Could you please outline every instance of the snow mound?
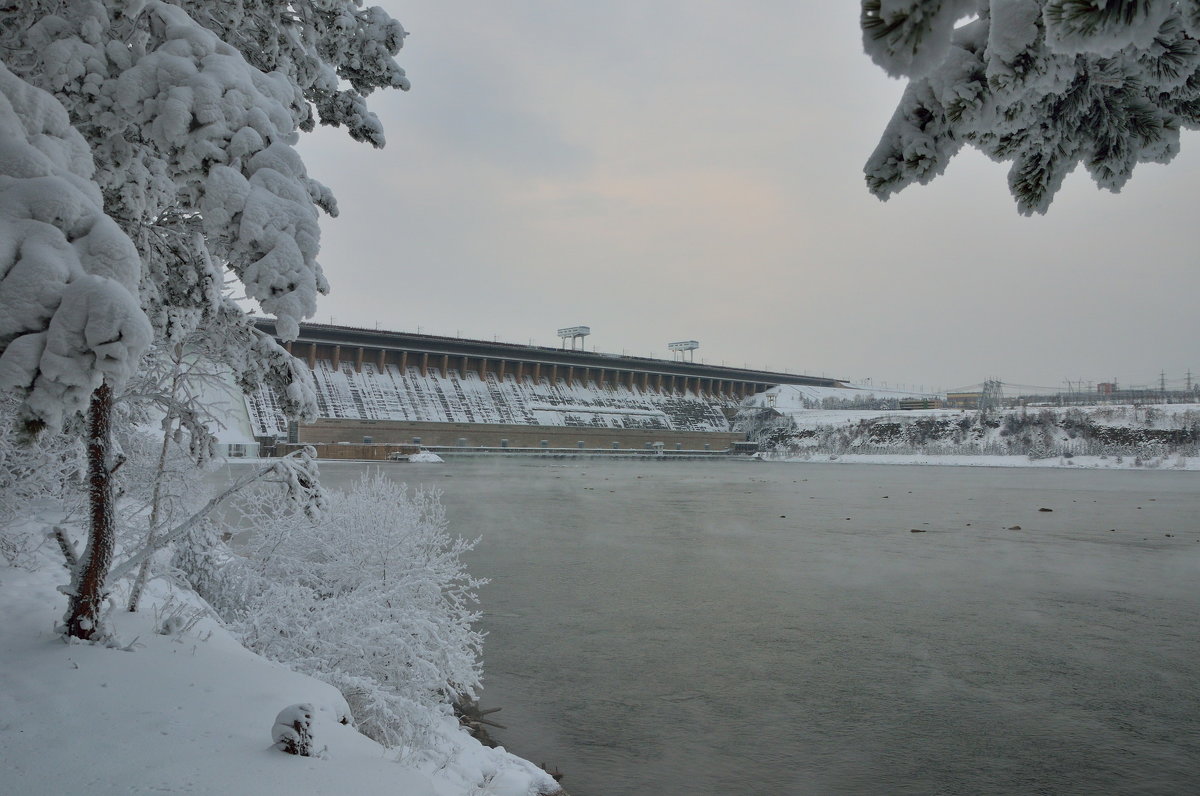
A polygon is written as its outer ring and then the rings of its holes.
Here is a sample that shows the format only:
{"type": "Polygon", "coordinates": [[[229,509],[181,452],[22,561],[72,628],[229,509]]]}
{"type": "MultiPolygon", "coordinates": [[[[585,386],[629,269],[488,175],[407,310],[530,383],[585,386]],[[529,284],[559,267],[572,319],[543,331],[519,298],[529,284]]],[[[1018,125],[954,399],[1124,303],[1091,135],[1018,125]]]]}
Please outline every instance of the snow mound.
{"type": "Polygon", "coordinates": [[[421,451],[421,452],[408,456],[408,462],[421,463],[444,463],[444,460],[438,455],[428,451],[421,451]]]}

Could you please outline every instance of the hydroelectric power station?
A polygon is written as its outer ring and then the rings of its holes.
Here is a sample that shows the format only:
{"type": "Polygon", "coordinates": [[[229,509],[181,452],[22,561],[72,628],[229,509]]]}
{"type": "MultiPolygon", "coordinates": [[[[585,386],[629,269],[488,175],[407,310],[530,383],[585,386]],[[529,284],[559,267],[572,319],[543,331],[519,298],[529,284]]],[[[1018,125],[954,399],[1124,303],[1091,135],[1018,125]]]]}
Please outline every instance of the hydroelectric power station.
{"type": "MultiPolygon", "coordinates": [[[[731,431],[730,416],[745,397],[780,384],[839,387],[841,380],[768,371],[711,365],[683,359],[660,359],[602,353],[575,348],[576,339],[589,333],[588,327],[567,327],[562,349],[311,323],[302,325],[299,338],[284,346],[313,371],[320,417],[313,423],[288,425],[269,389],[261,389],[246,398],[254,436],[262,443],[318,444],[323,454],[359,458],[384,458],[386,446],[589,451],[727,451],[742,435],[731,431]]],[[[272,332],[271,321],[262,320],[259,328],[272,332]]]]}

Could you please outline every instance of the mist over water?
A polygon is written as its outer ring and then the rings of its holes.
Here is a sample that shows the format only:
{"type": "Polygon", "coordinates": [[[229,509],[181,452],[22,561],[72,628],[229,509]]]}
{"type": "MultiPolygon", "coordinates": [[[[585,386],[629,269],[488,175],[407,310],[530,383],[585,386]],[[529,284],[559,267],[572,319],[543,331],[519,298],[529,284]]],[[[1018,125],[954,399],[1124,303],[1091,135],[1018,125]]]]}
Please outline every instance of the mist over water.
{"type": "MultiPolygon", "coordinates": [[[[468,560],[473,573],[493,580],[480,591],[485,615],[485,706],[500,706],[498,740],[517,754],[561,768],[572,796],[639,794],[1014,793],[1183,793],[1200,781],[1200,481],[1195,473],[701,462],[497,459],[383,467],[398,480],[439,487],[454,533],[483,539],[468,560]]],[[[326,463],[322,478],[332,487],[355,478],[367,466],[326,463]]]]}

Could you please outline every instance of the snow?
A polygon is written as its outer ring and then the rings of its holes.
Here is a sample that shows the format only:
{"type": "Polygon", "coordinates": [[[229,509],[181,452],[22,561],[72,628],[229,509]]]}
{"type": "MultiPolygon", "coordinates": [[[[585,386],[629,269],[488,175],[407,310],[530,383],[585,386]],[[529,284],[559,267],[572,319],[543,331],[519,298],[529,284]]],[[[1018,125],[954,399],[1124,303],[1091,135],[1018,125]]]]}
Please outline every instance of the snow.
{"type": "Polygon", "coordinates": [[[1043,13],[1047,44],[1060,53],[1067,54],[1089,53],[1104,57],[1109,57],[1128,47],[1143,48],[1149,47],[1165,21],[1175,11],[1172,0],[1143,0],[1134,3],[1113,1],[1113,9],[1105,8],[1106,2],[1096,3],[1098,12],[1077,21],[1071,18],[1071,4],[1061,2],[1047,3],[1043,13]]]}
{"type": "MultiPolygon", "coordinates": [[[[501,379],[489,371],[482,380],[473,369],[464,375],[453,369],[444,377],[437,368],[429,368],[424,376],[416,366],[402,370],[391,362],[381,371],[372,363],[364,362],[360,373],[351,362],[342,362],[336,369],[329,360],[318,360],[313,371],[320,417],[344,419],[482,423],[623,428],[650,428],[695,431],[728,431],[729,423],[721,409],[738,405],[733,398],[663,393],[623,385],[569,384],[561,380],[554,384],[517,379],[510,373],[501,379]]],[[[255,436],[286,436],[287,423],[275,393],[264,386],[248,395],[247,406],[255,436]]]]}
{"type": "Polygon", "coordinates": [[[1057,457],[1041,459],[1031,459],[1025,456],[910,454],[821,454],[787,457],[778,457],[767,454],[756,454],[762,461],[847,464],[924,465],[991,467],[1055,468],[1070,467],[1085,469],[1166,469],[1200,471],[1200,457],[1169,456],[1151,459],[1140,464],[1132,457],[1075,456],[1071,458],[1057,457]]]}
{"type": "Polygon", "coordinates": [[[40,570],[28,571],[0,565],[0,673],[0,766],[3,792],[31,796],[68,793],[377,794],[416,796],[527,796],[552,790],[553,780],[530,764],[502,750],[482,747],[447,716],[441,719],[439,748],[422,752],[386,749],[337,721],[346,711],[345,701],[335,688],[247,652],[208,614],[194,595],[153,581],[143,610],[136,614],[115,611],[111,621],[120,643],[131,650],[65,642],[53,629],[62,611],[63,598],[54,588],[65,574],[43,554],[40,570]],[[272,725],[282,708],[306,703],[312,706],[314,739],[326,750],[322,758],[295,757],[273,749],[272,725]],[[168,624],[175,632],[156,632],[168,624]]]}
{"type": "Polygon", "coordinates": [[[922,75],[944,59],[956,21],[977,9],[978,0],[943,0],[934,4],[921,0],[880,0],[878,12],[868,15],[864,9],[863,42],[865,51],[880,66],[893,76],[922,75]]]}
{"type": "MultiPolygon", "coordinates": [[[[1060,418],[1071,412],[1080,412],[1098,425],[1127,428],[1176,428],[1200,415],[1200,404],[1194,403],[1137,406],[1126,404],[1070,406],[1032,406],[1025,408],[1028,413],[1051,412],[1060,418]]],[[[964,417],[968,410],[944,408],[896,411],[885,409],[878,410],[866,409],[806,409],[802,402],[782,400],[782,395],[775,409],[791,418],[800,429],[849,424],[870,420],[887,420],[897,422],[909,422],[923,418],[950,419],[964,417]]],[[[1016,408],[1000,412],[1021,411],[1016,408]]]]}
{"type": "Polygon", "coordinates": [[[422,451],[411,455],[406,460],[413,463],[444,463],[444,460],[436,454],[429,451],[422,451]]]}
{"type": "Polygon", "coordinates": [[[29,413],[53,426],[60,426],[65,416],[84,409],[93,390],[105,380],[118,387],[132,374],[151,339],[151,328],[138,300],[140,261],[135,245],[104,212],[99,186],[91,180],[95,169],[83,137],[70,125],[65,108],[53,96],[26,83],[0,63],[0,217],[0,382],[0,387],[21,393],[29,413]]]}
{"type": "Polygon", "coordinates": [[[828,399],[862,402],[914,398],[938,398],[938,394],[883,388],[861,385],[849,385],[845,387],[833,387],[798,385],[778,385],[748,398],[745,403],[749,406],[770,407],[785,414],[810,410],[828,399]]]}
{"type": "Polygon", "coordinates": [[[963,144],[972,145],[995,160],[1013,162],[1007,182],[1022,214],[1045,213],[1067,174],[1082,164],[1099,187],[1116,192],[1129,180],[1138,162],[1168,163],[1179,150],[1179,129],[1198,125],[1196,72],[1200,67],[1200,46],[1193,37],[1200,28],[1200,5],[1166,0],[1079,2],[1060,0],[881,0],[877,11],[864,6],[862,25],[864,51],[890,74],[911,79],[865,170],[868,188],[882,200],[912,183],[925,184],[942,173],[963,144]]]}
{"type": "Polygon", "coordinates": [[[901,411],[881,410],[808,410],[791,406],[783,411],[787,421],[777,421],[761,458],[913,464],[965,464],[975,466],[1068,466],[1098,468],[1193,468],[1188,456],[1196,452],[1195,435],[1200,425],[1200,404],[1107,405],[997,409],[988,419],[977,412],[951,409],[901,411]]]}

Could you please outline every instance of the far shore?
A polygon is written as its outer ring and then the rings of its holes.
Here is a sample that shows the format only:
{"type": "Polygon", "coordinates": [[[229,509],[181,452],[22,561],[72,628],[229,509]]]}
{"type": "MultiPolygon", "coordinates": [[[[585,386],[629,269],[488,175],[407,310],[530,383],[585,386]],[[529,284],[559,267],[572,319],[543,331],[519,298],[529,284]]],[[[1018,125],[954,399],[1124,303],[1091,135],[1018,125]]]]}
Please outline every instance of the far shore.
{"type": "Polygon", "coordinates": [[[1023,455],[903,454],[831,454],[822,453],[800,456],[760,455],[759,460],[774,463],[864,464],[896,465],[1051,468],[1181,471],[1200,471],[1200,457],[1188,457],[1175,455],[1155,456],[1087,456],[1032,458],[1023,455]]]}

